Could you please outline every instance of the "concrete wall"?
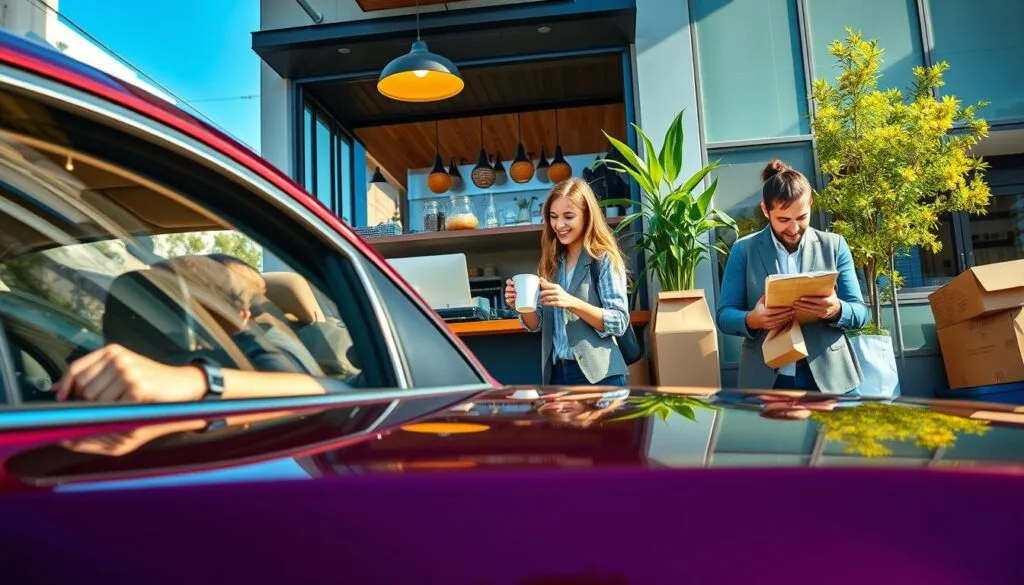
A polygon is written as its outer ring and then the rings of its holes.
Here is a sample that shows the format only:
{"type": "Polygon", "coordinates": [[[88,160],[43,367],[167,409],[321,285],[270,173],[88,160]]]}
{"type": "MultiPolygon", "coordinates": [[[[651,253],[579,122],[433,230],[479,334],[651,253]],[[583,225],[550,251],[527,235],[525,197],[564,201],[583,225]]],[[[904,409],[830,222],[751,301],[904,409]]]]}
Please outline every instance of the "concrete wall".
{"type": "MultiPolygon", "coordinates": [[[[688,2],[682,0],[637,0],[636,41],[632,49],[634,64],[635,103],[639,125],[658,148],[671,122],[680,111],[684,111],[684,131],[686,138],[684,146],[682,176],[693,175],[703,166],[703,146],[700,140],[700,122],[697,104],[697,87],[688,2]]],[[[703,263],[698,271],[696,286],[705,290],[709,303],[714,307],[715,301],[714,275],[710,263],[703,263]]]]}
{"type": "Polygon", "coordinates": [[[57,21],[55,12],[38,5],[41,1],[54,9],[58,9],[58,0],[0,0],[0,27],[20,36],[35,35],[42,39],[47,39],[49,30],[57,21]]]}

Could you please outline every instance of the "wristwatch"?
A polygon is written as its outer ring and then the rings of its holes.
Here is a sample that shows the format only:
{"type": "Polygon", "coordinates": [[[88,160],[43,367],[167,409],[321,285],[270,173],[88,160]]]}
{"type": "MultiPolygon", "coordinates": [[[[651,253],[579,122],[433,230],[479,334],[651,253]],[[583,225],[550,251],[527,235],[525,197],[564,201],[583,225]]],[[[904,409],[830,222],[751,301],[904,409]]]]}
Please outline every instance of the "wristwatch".
{"type": "Polygon", "coordinates": [[[209,360],[201,358],[197,358],[190,363],[196,366],[203,372],[206,383],[206,398],[220,398],[224,391],[224,380],[221,367],[217,364],[209,360]]]}

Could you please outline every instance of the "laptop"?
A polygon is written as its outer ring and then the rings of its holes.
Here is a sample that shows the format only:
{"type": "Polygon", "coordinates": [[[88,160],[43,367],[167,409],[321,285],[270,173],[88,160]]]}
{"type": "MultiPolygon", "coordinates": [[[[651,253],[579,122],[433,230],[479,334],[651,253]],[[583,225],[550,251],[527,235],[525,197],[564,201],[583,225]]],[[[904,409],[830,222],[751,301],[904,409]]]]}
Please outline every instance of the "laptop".
{"type": "Polygon", "coordinates": [[[445,321],[472,321],[489,319],[489,314],[474,302],[471,294],[466,256],[462,253],[390,259],[389,263],[445,321]]]}

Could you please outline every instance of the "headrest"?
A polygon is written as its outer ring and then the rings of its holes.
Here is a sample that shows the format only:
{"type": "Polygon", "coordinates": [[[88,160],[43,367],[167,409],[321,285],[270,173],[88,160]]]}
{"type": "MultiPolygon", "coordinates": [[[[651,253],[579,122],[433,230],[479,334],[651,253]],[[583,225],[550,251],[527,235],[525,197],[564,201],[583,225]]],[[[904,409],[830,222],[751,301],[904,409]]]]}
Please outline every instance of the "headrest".
{"type": "Polygon", "coordinates": [[[325,315],[314,295],[311,285],[300,275],[290,272],[268,272],[263,275],[267,285],[266,297],[283,311],[288,320],[301,324],[319,323],[326,321],[325,315]]]}
{"type": "Polygon", "coordinates": [[[125,273],[115,278],[108,291],[102,323],[104,337],[108,343],[115,343],[164,363],[176,363],[194,349],[195,343],[190,317],[183,300],[185,296],[182,283],[172,273],[158,270],[139,270],[125,273]]]}

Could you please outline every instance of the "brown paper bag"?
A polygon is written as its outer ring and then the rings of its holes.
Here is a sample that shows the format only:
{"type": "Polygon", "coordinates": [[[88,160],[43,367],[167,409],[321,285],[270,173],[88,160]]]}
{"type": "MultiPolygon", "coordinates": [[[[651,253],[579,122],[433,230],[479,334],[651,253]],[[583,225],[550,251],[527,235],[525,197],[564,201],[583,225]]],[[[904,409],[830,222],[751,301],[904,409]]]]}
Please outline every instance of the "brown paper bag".
{"type": "Polygon", "coordinates": [[[798,320],[794,319],[787,325],[776,329],[769,332],[762,345],[763,356],[765,364],[776,369],[806,358],[808,354],[801,327],[798,320]]]}

